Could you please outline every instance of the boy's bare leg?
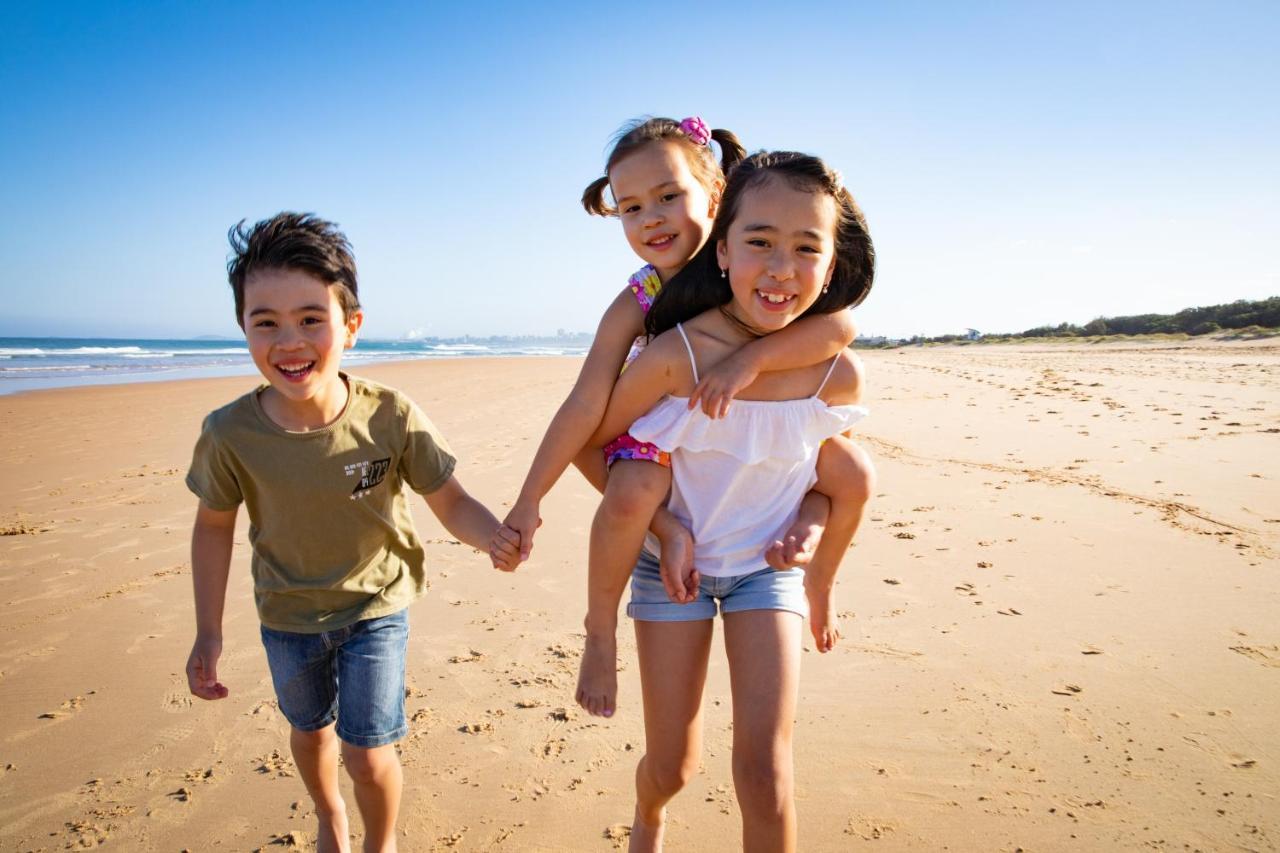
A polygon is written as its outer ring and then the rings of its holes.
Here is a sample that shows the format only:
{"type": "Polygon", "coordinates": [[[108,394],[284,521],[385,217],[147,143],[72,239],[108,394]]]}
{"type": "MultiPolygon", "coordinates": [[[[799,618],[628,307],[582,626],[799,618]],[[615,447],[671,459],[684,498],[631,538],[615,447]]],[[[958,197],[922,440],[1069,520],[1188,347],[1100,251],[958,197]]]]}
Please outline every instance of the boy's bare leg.
{"type": "Polygon", "coordinates": [[[796,519],[780,540],[775,540],[767,549],[765,555],[767,564],[777,570],[785,570],[807,565],[811,562],[828,521],[831,500],[821,493],[810,491],[803,499],[796,519]]]}
{"type": "Polygon", "coordinates": [[[822,446],[818,462],[818,479],[815,490],[827,495],[831,503],[828,523],[812,559],[806,569],[806,592],[810,606],[810,626],[818,651],[824,653],[833,649],[840,635],[832,598],[836,574],[861,522],[865,507],[875,487],[875,469],[865,451],[843,435],[837,435],[822,446]]]}
{"type": "Polygon", "coordinates": [[[338,766],[339,742],[335,732],[335,725],[331,725],[316,731],[303,731],[291,728],[290,744],[295,763],[306,788],[313,801],[318,819],[317,853],[349,853],[349,833],[347,816],[338,783],[338,766]]]}
{"type": "Polygon", "coordinates": [[[665,499],[670,485],[670,470],[658,464],[637,460],[620,460],[611,467],[605,493],[592,523],[588,562],[588,608],[584,623],[586,637],[576,693],[576,701],[592,715],[610,717],[616,708],[617,678],[617,629],[618,607],[655,512],[665,499]]]}
{"type": "Polygon", "coordinates": [[[402,771],[395,744],[363,749],[343,742],[342,753],[346,769],[353,781],[354,791],[365,829],[364,853],[393,853],[397,850],[395,830],[402,789],[402,771]]]}

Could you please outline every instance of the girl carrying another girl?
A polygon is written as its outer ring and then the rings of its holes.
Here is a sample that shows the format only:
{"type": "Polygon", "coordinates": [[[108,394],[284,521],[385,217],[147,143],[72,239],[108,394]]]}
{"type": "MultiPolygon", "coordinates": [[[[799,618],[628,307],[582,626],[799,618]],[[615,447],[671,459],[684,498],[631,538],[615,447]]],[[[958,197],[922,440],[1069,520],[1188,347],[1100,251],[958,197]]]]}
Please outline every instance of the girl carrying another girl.
{"type": "MultiPolygon", "coordinates": [[[[652,306],[661,311],[667,287],[706,244],[724,185],[724,175],[745,153],[734,133],[709,129],[699,117],[678,122],[665,118],[646,119],[627,127],[612,146],[604,176],[593,181],[583,194],[582,203],[590,214],[619,216],[630,246],[645,263],[606,310],[576,383],[549,426],[506,523],[521,537],[521,559],[528,559],[539,522],[539,503],[572,461],[585,471],[600,470],[600,447],[614,440],[611,456],[615,461],[606,488],[603,476],[592,480],[605,494],[593,525],[589,557],[587,635],[577,691],[577,701],[593,714],[612,715],[616,697],[616,634],[618,605],[647,528],[661,541],[661,572],[669,595],[678,602],[693,599],[698,582],[690,533],[662,507],[671,483],[669,457],[650,445],[616,434],[592,443],[620,371],[646,340],[646,316],[652,306]],[[711,141],[721,146],[722,162],[715,162],[711,141]],[[614,205],[604,199],[609,189],[614,205]]],[[[700,402],[708,415],[721,416],[729,409],[729,400],[762,372],[789,369],[824,361],[847,346],[856,334],[849,314],[839,312],[806,318],[794,329],[754,341],[707,371],[689,398],[690,409],[700,402]]],[[[871,489],[872,467],[862,450],[840,438],[823,450],[817,489],[830,499],[830,519],[819,544],[821,513],[801,520],[793,531],[786,531],[769,559],[778,566],[815,562],[837,567],[855,531],[871,489]]],[[[830,612],[817,639],[819,650],[829,650],[838,634],[830,612]]],[[[702,257],[712,265],[709,249],[702,257]]]]}
{"type": "MultiPolygon", "coordinates": [[[[630,849],[660,850],[666,804],[698,770],[701,739],[701,705],[717,603],[723,616],[733,700],[733,775],[743,819],[743,850],[795,850],[792,745],[804,615],[815,590],[831,589],[834,571],[811,562],[808,570],[775,570],[766,564],[765,546],[791,528],[814,481],[821,442],[845,431],[860,418],[858,360],[846,349],[820,363],[765,372],[745,387],[723,419],[711,419],[688,405],[701,377],[748,347],[817,327],[812,320],[859,303],[871,289],[875,253],[862,214],[836,174],[815,157],[789,152],[760,152],[740,163],[731,173],[710,238],[719,270],[696,288],[681,289],[682,304],[668,315],[676,326],[658,335],[617,380],[596,440],[622,432],[672,455],[673,482],[667,509],[692,531],[702,584],[693,603],[675,603],[665,594],[654,558],[644,553],[635,567],[628,613],[636,623],[647,746],[636,770],[637,799],[630,849]]],[[[603,460],[597,459],[591,477],[600,477],[603,460]]]]}

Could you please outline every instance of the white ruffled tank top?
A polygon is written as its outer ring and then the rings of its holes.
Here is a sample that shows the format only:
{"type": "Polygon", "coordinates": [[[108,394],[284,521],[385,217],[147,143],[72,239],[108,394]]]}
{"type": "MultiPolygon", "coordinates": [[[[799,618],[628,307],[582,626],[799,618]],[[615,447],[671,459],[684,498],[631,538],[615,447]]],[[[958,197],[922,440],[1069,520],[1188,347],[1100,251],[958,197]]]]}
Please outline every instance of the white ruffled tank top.
{"type": "MultiPolygon", "coordinates": [[[[819,396],[839,359],[838,354],[812,397],[778,401],[735,400],[725,418],[711,419],[700,408],[688,409],[688,397],[667,396],[631,426],[630,435],[639,441],[651,443],[672,454],[673,485],[667,508],[691,530],[695,542],[694,563],[700,574],[726,578],[765,569],[764,552],[795,520],[802,498],[815,485],[818,450],[824,440],[844,431],[869,413],[862,405],[829,406],[819,396]]],[[[694,353],[681,324],[677,325],[691,362],[695,384],[699,377],[694,353]]],[[[659,543],[651,534],[645,548],[658,555],[659,543]]]]}

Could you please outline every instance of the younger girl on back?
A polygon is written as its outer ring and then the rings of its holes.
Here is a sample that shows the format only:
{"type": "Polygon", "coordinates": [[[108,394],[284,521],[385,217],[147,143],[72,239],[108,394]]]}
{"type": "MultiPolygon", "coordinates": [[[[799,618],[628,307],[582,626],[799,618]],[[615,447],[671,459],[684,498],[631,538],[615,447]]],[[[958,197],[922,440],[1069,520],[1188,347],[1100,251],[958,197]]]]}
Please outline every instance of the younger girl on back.
{"type": "MultiPolygon", "coordinates": [[[[583,206],[592,214],[619,216],[629,244],[645,263],[607,309],[574,387],[549,426],[506,524],[520,535],[522,558],[527,558],[539,523],[539,503],[572,461],[585,470],[599,468],[600,445],[589,442],[603,416],[615,381],[627,360],[644,344],[646,312],[664,301],[665,287],[705,245],[724,184],[724,172],[745,154],[732,132],[711,130],[697,117],[678,122],[659,117],[632,124],[618,139],[609,155],[604,176],[593,181],[583,194],[583,206]],[[723,159],[717,164],[709,143],[719,143],[723,159]],[[615,204],[606,202],[605,190],[610,190],[615,204]]],[[[616,461],[605,489],[603,478],[592,480],[605,494],[593,527],[589,561],[587,635],[576,698],[592,713],[612,715],[616,690],[616,627],[618,603],[647,528],[661,541],[663,579],[675,600],[689,600],[696,590],[697,576],[692,570],[692,543],[688,531],[661,507],[671,483],[668,454],[624,436],[612,436],[611,458],[616,461]]],[[[853,323],[846,313],[808,317],[794,330],[753,342],[708,373],[690,398],[691,408],[701,395],[708,413],[723,414],[731,397],[763,371],[791,368],[816,363],[843,349],[854,337],[853,323]]],[[[859,450],[846,444],[834,447],[820,487],[832,500],[831,532],[817,552],[821,559],[829,538],[833,543],[827,563],[839,564],[870,490],[870,464],[859,450]]],[[[785,535],[776,561],[795,565],[811,557],[817,531],[811,528],[785,535]]],[[[833,620],[818,645],[824,652],[835,639],[833,620]]]]}
{"type": "Polygon", "coordinates": [[[829,589],[833,578],[810,570],[777,571],[765,564],[764,545],[792,526],[805,494],[815,481],[819,445],[860,419],[857,359],[847,349],[819,364],[764,373],[749,385],[724,419],[713,420],[690,408],[686,400],[706,371],[748,346],[799,330],[814,318],[860,302],[872,285],[875,254],[861,213],[838,177],[817,158],[789,152],[759,153],[743,161],[730,175],[711,237],[723,278],[711,276],[671,317],[676,327],[656,337],[618,380],[596,440],[629,429],[632,437],[671,453],[674,478],[668,509],[694,532],[696,560],[705,579],[695,602],[681,606],[664,595],[653,558],[644,554],[635,567],[628,613],[635,621],[645,713],[646,751],[636,771],[637,799],[630,850],[660,850],[666,804],[699,768],[702,699],[717,601],[723,617],[733,701],[733,776],[742,815],[744,850],[792,851],[796,845],[792,763],[792,728],[797,698],[803,616],[815,585],[829,589]]]}

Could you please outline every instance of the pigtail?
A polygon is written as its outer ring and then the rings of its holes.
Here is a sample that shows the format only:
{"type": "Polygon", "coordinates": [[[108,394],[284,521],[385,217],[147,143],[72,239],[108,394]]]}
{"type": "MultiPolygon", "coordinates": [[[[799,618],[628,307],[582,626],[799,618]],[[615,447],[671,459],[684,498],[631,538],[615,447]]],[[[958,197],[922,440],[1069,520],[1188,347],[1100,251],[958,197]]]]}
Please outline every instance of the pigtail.
{"type": "Polygon", "coordinates": [[[732,168],[747,156],[747,151],[735,134],[728,130],[716,128],[710,131],[711,139],[719,145],[721,152],[721,170],[726,177],[732,168]]]}
{"type": "Polygon", "coordinates": [[[604,193],[609,184],[609,176],[605,175],[591,182],[584,191],[581,198],[581,202],[587,213],[600,216],[612,216],[617,214],[616,209],[605,201],[604,193]]]}

